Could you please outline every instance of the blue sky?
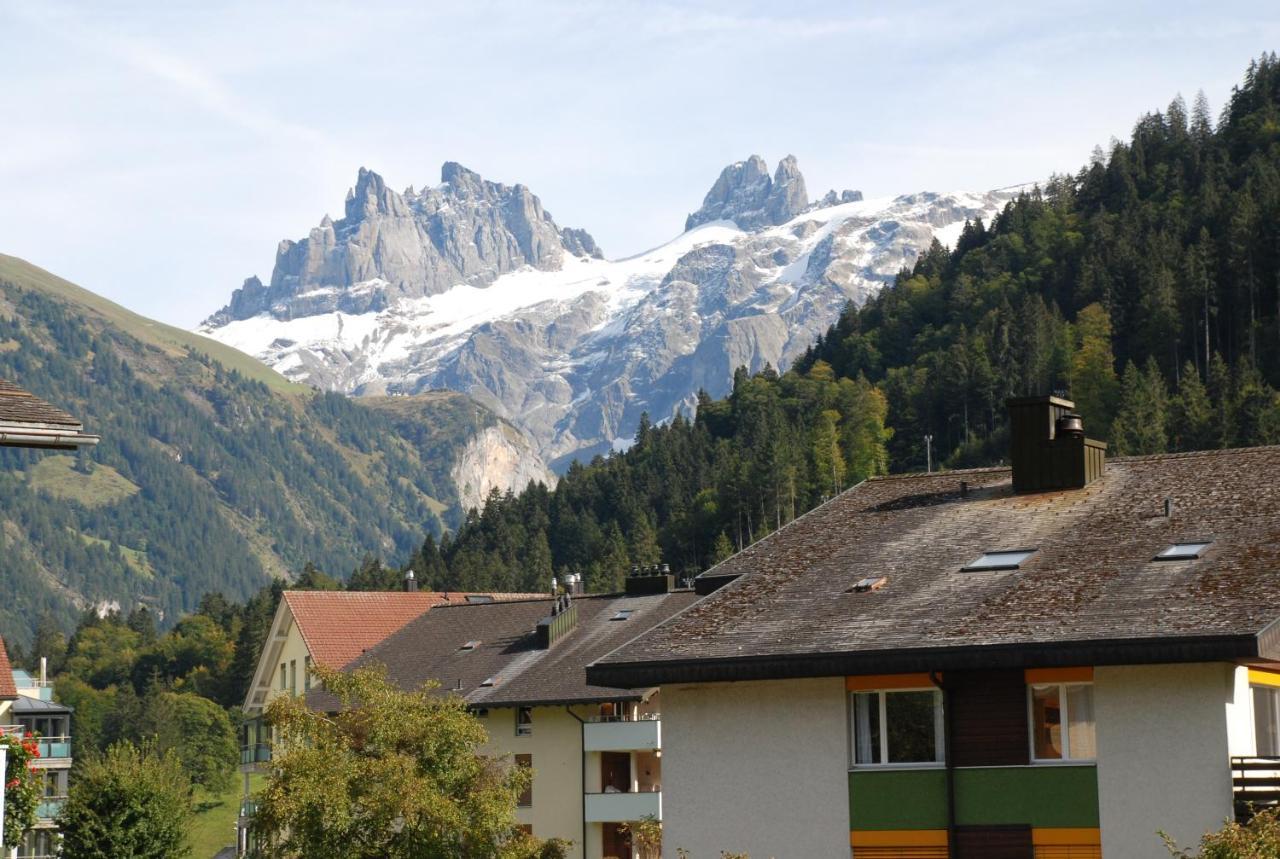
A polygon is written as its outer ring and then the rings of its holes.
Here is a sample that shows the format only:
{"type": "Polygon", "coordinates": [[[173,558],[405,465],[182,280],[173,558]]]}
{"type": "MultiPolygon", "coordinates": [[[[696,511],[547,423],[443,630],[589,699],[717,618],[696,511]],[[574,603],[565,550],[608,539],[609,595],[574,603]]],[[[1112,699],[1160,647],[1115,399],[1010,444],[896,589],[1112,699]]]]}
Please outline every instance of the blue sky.
{"type": "Polygon", "coordinates": [[[635,253],[674,236],[725,164],[756,152],[772,163],[794,152],[814,197],[831,188],[859,188],[869,195],[1005,186],[1080,167],[1094,145],[1127,134],[1139,115],[1203,88],[1217,112],[1253,55],[1280,48],[1280,3],[773,3],[468,2],[84,3],[0,0],[0,252],[21,256],[150,316],[190,327],[222,305],[246,275],[269,276],[277,241],[302,235],[327,212],[336,215],[360,165],[379,171],[394,188],[436,183],[444,160],[457,160],[495,180],[528,184],[562,225],[586,227],[611,257],[635,253]]]}

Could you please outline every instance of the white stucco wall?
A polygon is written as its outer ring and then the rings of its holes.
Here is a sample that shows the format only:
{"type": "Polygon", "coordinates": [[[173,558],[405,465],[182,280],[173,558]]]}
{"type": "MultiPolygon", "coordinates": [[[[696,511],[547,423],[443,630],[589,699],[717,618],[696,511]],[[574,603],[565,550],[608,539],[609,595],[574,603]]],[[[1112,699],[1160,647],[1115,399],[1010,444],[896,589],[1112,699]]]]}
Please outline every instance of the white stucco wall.
{"type": "Polygon", "coordinates": [[[849,859],[849,830],[845,690],[843,677],[663,687],[663,768],[664,856],[675,856],[678,847],[689,851],[690,859],[716,859],[722,851],[745,852],[761,859],[849,859]]]}
{"type": "Polygon", "coordinates": [[[1256,754],[1256,742],[1252,696],[1250,689],[1248,667],[1237,666],[1232,673],[1232,691],[1226,705],[1229,753],[1233,756],[1250,756],[1256,754]]]}
{"type": "Polygon", "coordinates": [[[1248,707],[1247,699],[1237,702],[1236,666],[1224,663],[1105,667],[1095,668],[1095,697],[1098,757],[1097,768],[1103,856],[1119,859],[1169,859],[1156,832],[1163,829],[1183,847],[1194,847],[1204,832],[1219,828],[1232,813],[1232,790],[1230,770],[1229,713],[1233,716],[1231,734],[1240,732],[1239,709],[1248,707]]]}

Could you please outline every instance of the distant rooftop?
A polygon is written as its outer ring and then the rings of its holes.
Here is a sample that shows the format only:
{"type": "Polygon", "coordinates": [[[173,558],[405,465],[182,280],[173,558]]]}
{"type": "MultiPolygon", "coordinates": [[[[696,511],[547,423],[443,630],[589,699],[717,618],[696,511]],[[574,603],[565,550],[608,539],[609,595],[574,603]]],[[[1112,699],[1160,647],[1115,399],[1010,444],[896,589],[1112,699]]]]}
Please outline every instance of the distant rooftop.
{"type": "Polygon", "coordinates": [[[14,681],[13,670],[2,638],[0,638],[0,700],[13,699],[19,696],[14,681]]]}

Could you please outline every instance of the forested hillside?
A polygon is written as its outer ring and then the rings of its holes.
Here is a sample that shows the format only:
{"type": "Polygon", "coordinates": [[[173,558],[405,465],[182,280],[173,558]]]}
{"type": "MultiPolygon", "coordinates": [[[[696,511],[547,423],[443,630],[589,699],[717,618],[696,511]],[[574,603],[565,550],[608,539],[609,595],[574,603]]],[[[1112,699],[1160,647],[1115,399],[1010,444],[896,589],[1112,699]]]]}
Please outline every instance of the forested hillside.
{"type": "Polygon", "coordinates": [[[412,562],[422,578],[438,587],[535,589],[555,573],[580,572],[595,590],[615,585],[629,565],[666,562],[683,575],[693,574],[775,529],[832,493],[874,473],[925,469],[925,436],[932,436],[935,465],[965,466],[1000,462],[1006,450],[1005,397],[1063,390],[1077,402],[1090,435],[1110,442],[1112,455],[1280,443],[1280,156],[1280,63],[1270,54],[1253,63],[1216,122],[1202,95],[1189,111],[1181,99],[1139,120],[1129,141],[1099,150],[1075,176],[1058,176],[1006,206],[992,224],[969,223],[953,250],[937,244],[862,309],[851,308],[788,373],[739,374],[727,400],[700,402],[696,417],[659,428],[642,425],[630,451],[571,469],[554,492],[537,486],[518,496],[495,496],[446,543],[429,542],[412,562]]]}
{"type": "Polygon", "coordinates": [[[1280,67],[1273,53],[1250,65],[1243,83],[1235,89],[1215,128],[1202,94],[1189,112],[1181,98],[1138,122],[1128,143],[1115,142],[1075,175],[1054,177],[1042,191],[1022,196],[990,224],[967,226],[953,252],[936,245],[888,289],[860,310],[850,308],[798,367],[825,360],[842,376],[864,375],[884,390],[895,435],[889,450],[894,469],[922,468],[926,433],[953,464],[995,461],[1003,453],[1003,400],[1008,395],[1066,390],[1082,410],[1089,435],[1111,441],[1113,454],[1280,443],[1280,411],[1274,386],[1280,383],[1280,67]]]}
{"type": "Polygon", "coordinates": [[[8,641],[26,642],[35,619],[48,614],[68,629],[86,606],[118,605],[126,613],[141,603],[168,622],[193,609],[203,593],[217,590],[236,600],[249,597],[273,577],[298,572],[308,560],[346,574],[368,553],[402,561],[420,546],[423,534],[443,531],[441,518],[461,515],[449,473],[452,451],[495,418],[459,394],[358,401],[294,386],[235,350],[147,321],[16,259],[0,257],[0,375],[73,412],[103,443],[81,457],[13,450],[0,452],[0,573],[7,586],[0,610],[0,632],[8,641]]]}

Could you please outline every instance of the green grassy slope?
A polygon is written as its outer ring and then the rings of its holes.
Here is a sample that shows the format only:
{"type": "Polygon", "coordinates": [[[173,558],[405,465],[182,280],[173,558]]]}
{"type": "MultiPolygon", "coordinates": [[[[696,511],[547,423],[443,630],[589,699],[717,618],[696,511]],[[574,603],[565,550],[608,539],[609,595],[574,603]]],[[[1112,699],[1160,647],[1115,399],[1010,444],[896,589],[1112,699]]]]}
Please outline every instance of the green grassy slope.
{"type": "Polygon", "coordinates": [[[71,411],[104,440],[77,466],[72,456],[0,450],[0,634],[24,643],[41,614],[49,611],[69,626],[86,605],[152,606],[171,620],[192,609],[206,591],[220,590],[233,599],[245,598],[269,578],[298,571],[309,561],[338,576],[346,575],[367,553],[402,561],[431,533],[458,522],[462,516],[449,474],[456,452],[477,431],[497,419],[464,396],[446,393],[363,402],[289,383],[251,357],[204,338],[146,319],[20,260],[0,255],[0,375],[71,411]]]}

